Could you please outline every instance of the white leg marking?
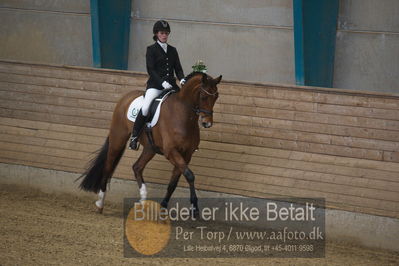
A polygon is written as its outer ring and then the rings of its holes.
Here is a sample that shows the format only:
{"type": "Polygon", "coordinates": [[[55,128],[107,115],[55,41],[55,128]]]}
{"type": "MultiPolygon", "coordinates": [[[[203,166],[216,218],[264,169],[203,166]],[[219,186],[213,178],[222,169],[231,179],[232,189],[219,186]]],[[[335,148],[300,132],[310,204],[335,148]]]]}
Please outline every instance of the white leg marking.
{"type": "Polygon", "coordinates": [[[98,194],[98,198],[99,198],[95,203],[98,208],[102,209],[104,207],[105,195],[106,193],[101,190],[100,190],[98,194]]]}
{"type": "Polygon", "coordinates": [[[142,185],[140,189],[140,194],[141,200],[139,201],[143,201],[146,200],[147,196],[147,191],[145,183],[142,183],[142,185]]]}

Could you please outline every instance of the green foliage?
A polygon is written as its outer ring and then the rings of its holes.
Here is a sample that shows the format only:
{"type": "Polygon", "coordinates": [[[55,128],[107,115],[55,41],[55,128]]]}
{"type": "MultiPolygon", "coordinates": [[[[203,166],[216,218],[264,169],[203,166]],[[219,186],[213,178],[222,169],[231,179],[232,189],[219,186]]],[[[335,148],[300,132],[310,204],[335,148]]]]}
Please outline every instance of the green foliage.
{"type": "Polygon", "coordinates": [[[200,72],[205,73],[207,72],[207,68],[205,64],[204,64],[202,60],[198,60],[192,67],[193,68],[193,72],[200,72]]]}

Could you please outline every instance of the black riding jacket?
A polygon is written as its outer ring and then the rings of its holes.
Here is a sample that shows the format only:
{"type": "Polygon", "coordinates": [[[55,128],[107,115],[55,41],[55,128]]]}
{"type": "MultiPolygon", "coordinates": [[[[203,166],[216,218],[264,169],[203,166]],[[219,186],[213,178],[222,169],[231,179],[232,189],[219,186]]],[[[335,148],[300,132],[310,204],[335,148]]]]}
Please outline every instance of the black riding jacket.
{"type": "Polygon", "coordinates": [[[175,78],[174,73],[175,72],[178,79],[180,80],[184,78],[184,74],[179,58],[176,48],[168,44],[167,49],[167,54],[163,49],[156,41],[154,44],[147,47],[146,56],[146,61],[147,71],[149,75],[149,78],[147,82],[147,88],[155,88],[161,90],[163,89],[162,84],[165,81],[169,82],[173,87],[178,89],[175,78]]]}

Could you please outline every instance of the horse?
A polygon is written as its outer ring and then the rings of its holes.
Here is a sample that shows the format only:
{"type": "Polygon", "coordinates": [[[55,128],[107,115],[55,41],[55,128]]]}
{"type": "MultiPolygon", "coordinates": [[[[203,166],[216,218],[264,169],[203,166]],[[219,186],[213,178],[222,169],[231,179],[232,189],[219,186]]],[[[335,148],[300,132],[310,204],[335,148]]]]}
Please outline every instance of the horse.
{"type": "MultiPolygon", "coordinates": [[[[198,148],[200,141],[200,132],[199,121],[204,128],[210,128],[213,124],[213,108],[219,95],[217,86],[222,78],[221,74],[216,80],[203,72],[193,72],[185,78],[186,82],[179,91],[166,98],[161,107],[158,123],[152,128],[153,142],[152,144],[146,134],[140,134],[139,143],[143,146],[142,153],[132,167],[139,189],[141,202],[147,198],[147,191],[143,176],[143,171],[147,164],[155,155],[157,151],[165,157],[174,167],[167,189],[166,194],[161,203],[162,207],[166,208],[182,174],[188,182],[190,191],[190,201],[193,215],[198,216],[199,212],[197,196],[195,190],[195,176],[188,166],[194,153],[198,148]]],[[[129,106],[134,99],[142,95],[143,91],[136,90],[125,94],[117,103],[113,113],[110,130],[104,144],[81,177],[84,177],[79,187],[83,190],[98,193],[98,199],[95,203],[98,213],[103,212],[106,191],[108,183],[124,152],[133,128],[134,123],[127,119],[127,113],[129,106]]]]}

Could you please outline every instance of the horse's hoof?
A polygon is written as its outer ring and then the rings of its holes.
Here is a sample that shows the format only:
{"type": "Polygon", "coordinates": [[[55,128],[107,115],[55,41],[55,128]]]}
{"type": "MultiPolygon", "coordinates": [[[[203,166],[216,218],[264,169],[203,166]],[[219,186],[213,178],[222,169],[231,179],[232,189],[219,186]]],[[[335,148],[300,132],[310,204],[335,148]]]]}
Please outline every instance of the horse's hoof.
{"type": "Polygon", "coordinates": [[[103,207],[99,208],[101,207],[96,206],[96,211],[98,214],[102,214],[103,212],[103,207]]]}
{"type": "Polygon", "coordinates": [[[145,204],[146,200],[146,198],[143,198],[138,201],[138,202],[143,205],[145,204]]]}
{"type": "Polygon", "coordinates": [[[160,205],[162,206],[160,207],[167,208],[168,204],[165,200],[163,200],[160,205]]]}
{"type": "Polygon", "coordinates": [[[194,208],[192,211],[192,218],[193,216],[196,220],[200,218],[200,213],[198,208],[194,208]]]}

